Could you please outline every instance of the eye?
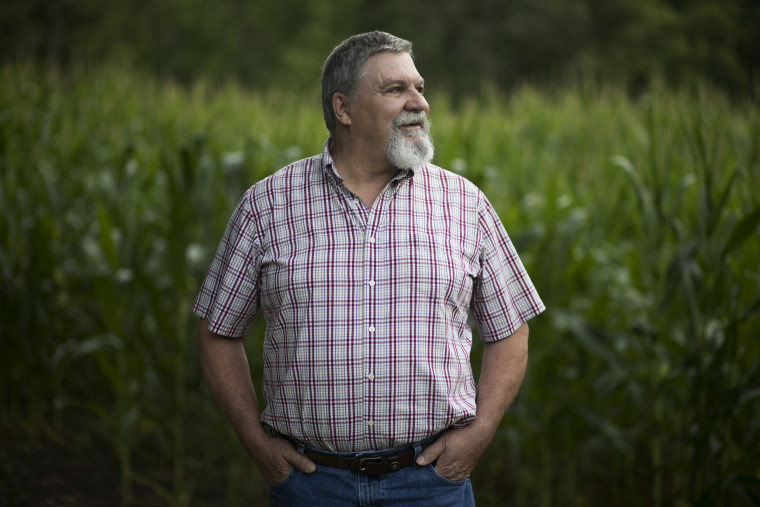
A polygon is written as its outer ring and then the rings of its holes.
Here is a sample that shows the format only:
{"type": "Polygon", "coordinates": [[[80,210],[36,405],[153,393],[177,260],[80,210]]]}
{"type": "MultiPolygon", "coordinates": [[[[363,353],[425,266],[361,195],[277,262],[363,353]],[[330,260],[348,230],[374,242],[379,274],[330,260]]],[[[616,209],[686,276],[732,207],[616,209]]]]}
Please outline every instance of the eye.
{"type": "Polygon", "coordinates": [[[425,87],[423,86],[419,86],[416,88],[419,94],[424,95],[425,91],[425,87]]]}

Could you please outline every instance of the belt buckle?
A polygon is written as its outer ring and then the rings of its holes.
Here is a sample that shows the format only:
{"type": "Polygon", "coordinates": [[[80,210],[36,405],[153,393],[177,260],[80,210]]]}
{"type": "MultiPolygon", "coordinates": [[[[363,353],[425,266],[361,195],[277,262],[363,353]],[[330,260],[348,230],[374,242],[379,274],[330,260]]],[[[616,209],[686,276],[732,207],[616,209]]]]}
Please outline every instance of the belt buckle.
{"type": "Polygon", "coordinates": [[[367,468],[367,464],[378,464],[382,462],[382,461],[387,458],[376,456],[372,457],[367,457],[359,459],[359,472],[369,476],[383,475],[383,472],[378,472],[372,473],[368,472],[367,468]]]}

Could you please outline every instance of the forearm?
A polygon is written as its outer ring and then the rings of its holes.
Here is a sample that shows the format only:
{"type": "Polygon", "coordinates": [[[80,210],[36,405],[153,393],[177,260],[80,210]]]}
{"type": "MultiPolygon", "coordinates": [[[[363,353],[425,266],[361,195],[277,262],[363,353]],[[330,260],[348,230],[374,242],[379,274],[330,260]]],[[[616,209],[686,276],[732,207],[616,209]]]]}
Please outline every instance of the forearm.
{"type": "Polygon", "coordinates": [[[481,371],[477,387],[476,402],[476,417],[472,424],[482,431],[490,435],[488,441],[492,437],[505,413],[516,397],[523,380],[527,366],[528,354],[528,339],[529,331],[528,324],[524,323],[517,331],[510,336],[502,340],[485,344],[482,360],[481,371]]]}
{"type": "Polygon", "coordinates": [[[485,344],[479,381],[476,396],[476,415],[474,420],[464,427],[444,433],[434,444],[427,448],[417,460],[418,465],[425,465],[438,459],[436,468],[443,476],[456,481],[469,476],[478,459],[491,441],[505,412],[515,399],[526,370],[528,351],[528,324],[523,324],[515,333],[500,341],[485,344]]]}
{"type": "Polygon", "coordinates": [[[210,332],[206,320],[201,318],[197,329],[199,353],[203,374],[210,392],[229,421],[247,453],[254,461],[268,482],[273,485],[281,482],[290,472],[292,465],[307,473],[312,473],[316,466],[307,458],[297,453],[294,447],[285,439],[271,437],[265,432],[261,422],[257,399],[251,378],[245,350],[241,341],[220,336],[210,332]]]}
{"type": "Polygon", "coordinates": [[[206,319],[200,319],[197,330],[198,347],[203,375],[210,392],[233,428],[248,454],[254,457],[254,448],[267,437],[260,420],[260,415],[257,399],[251,378],[247,359],[242,341],[219,336],[209,331],[206,319]]]}

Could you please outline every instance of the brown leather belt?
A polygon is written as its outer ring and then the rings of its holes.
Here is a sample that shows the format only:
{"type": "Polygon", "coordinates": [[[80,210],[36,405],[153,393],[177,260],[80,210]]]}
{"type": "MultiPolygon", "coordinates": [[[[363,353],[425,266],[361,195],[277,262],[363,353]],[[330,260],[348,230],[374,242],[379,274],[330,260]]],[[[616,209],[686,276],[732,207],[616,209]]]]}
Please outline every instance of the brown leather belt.
{"type": "MultiPolygon", "coordinates": [[[[372,477],[380,476],[390,472],[394,472],[405,467],[412,466],[415,462],[415,451],[414,446],[410,448],[393,455],[381,455],[375,456],[371,455],[352,457],[344,457],[325,454],[308,449],[304,449],[304,454],[316,464],[336,468],[357,472],[372,477]]],[[[421,448],[425,449],[432,441],[421,448]]]]}
{"type": "MultiPolygon", "coordinates": [[[[412,466],[415,462],[415,450],[413,444],[409,448],[392,455],[363,455],[352,457],[345,457],[322,453],[308,449],[303,450],[305,456],[318,465],[353,471],[372,477],[380,476],[390,472],[394,472],[405,467],[412,466]]],[[[299,444],[265,423],[264,428],[269,435],[287,439],[298,449],[299,444]]],[[[434,437],[425,441],[421,446],[422,451],[435,441],[434,437]]]]}

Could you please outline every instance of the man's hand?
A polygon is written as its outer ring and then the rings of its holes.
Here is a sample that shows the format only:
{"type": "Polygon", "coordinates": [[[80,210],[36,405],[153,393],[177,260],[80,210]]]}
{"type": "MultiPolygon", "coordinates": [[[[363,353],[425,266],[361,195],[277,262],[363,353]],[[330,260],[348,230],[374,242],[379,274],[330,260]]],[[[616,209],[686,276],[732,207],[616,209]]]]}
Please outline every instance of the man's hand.
{"type": "Polygon", "coordinates": [[[453,481],[460,481],[469,477],[479,458],[491,441],[492,434],[479,432],[474,424],[461,428],[449,430],[421,453],[417,460],[417,465],[424,466],[437,460],[435,470],[442,476],[453,481]]]}
{"type": "Polygon", "coordinates": [[[288,440],[281,438],[268,436],[268,438],[254,450],[253,458],[261,473],[270,485],[276,485],[281,483],[288,477],[293,467],[298,469],[305,473],[313,473],[316,469],[316,465],[306,457],[298,453],[293,446],[288,440]]]}

